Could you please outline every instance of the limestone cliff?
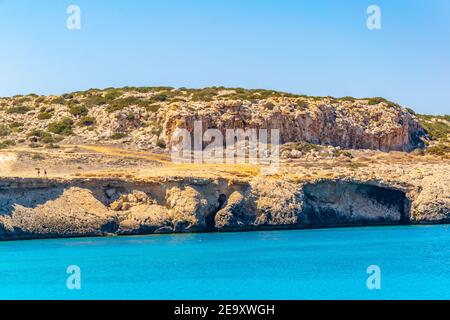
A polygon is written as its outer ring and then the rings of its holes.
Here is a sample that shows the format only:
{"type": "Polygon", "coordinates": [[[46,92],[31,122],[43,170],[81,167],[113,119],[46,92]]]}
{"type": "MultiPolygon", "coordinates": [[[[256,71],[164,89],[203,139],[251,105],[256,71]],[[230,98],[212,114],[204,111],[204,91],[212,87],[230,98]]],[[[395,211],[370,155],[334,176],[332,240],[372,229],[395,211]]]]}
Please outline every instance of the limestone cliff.
{"type": "Polygon", "coordinates": [[[413,182],[392,182],[377,180],[367,180],[357,177],[350,179],[320,179],[309,181],[288,181],[258,178],[238,180],[184,178],[148,181],[112,179],[87,179],[53,180],[11,178],[2,180],[0,186],[0,240],[58,237],[147,234],[181,232],[230,231],[257,230],[284,228],[308,228],[365,225],[384,225],[434,223],[450,223],[450,203],[448,187],[442,186],[444,194],[435,193],[432,186],[425,183],[419,187],[413,182]]]}
{"type": "Polygon", "coordinates": [[[56,96],[40,96],[34,95],[0,98],[1,137],[8,143],[52,146],[62,141],[67,144],[74,143],[104,144],[119,143],[147,150],[162,148],[170,144],[173,131],[177,128],[185,128],[192,130],[194,120],[203,121],[204,129],[213,128],[224,131],[228,129],[279,129],[282,143],[302,141],[316,144],[337,146],[350,149],[369,149],[385,151],[410,151],[422,145],[421,137],[426,135],[418,120],[409,110],[381,98],[362,99],[301,96],[272,91],[216,88],[196,89],[148,88],[124,88],[120,89],[91,90],[56,96]]]}

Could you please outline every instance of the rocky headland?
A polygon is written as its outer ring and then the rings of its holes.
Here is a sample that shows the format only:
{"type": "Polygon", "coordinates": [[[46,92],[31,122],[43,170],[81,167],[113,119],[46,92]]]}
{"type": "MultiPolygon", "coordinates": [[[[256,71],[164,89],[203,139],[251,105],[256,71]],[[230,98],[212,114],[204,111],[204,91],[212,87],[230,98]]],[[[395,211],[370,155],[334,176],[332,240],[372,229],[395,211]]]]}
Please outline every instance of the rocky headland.
{"type": "Polygon", "coordinates": [[[311,97],[269,91],[218,88],[196,89],[162,88],[95,89],[58,96],[43,96],[31,95],[0,99],[0,240],[90,236],[153,234],[180,232],[207,232],[378,225],[450,223],[449,116],[423,116],[382,98],[357,99],[353,98],[311,97]],[[174,130],[182,127],[192,132],[195,121],[201,121],[204,129],[212,128],[222,131],[239,128],[278,129],[282,143],[280,169],[268,175],[259,165],[241,164],[173,164],[167,154],[174,130]]]}

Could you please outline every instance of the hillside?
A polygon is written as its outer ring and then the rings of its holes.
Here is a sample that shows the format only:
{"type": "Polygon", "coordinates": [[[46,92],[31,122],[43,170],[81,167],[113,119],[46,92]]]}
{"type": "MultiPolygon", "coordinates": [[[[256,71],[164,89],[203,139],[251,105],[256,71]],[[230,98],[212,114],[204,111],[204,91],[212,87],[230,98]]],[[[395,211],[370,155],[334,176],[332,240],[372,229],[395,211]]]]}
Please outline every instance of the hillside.
{"type": "Polygon", "coordinates": [[[175,128],[185,128],[192,130],[194,120],[202,118],[205,128],[229,129],[242,128],[257,128],[280,129],[282,143],[304,142],[316,145],[326,145],[347,149],[368,149],[386,151],[411,151],[424,145],[427,129],[431,137],[442,142],[438,145],[430,143],[440,155],[448,153],[448,147],[449,121],[444,117],[437,119],[431,117],[417,116],[410,110],[381,98],[356,99],[352,98],[312,97],[265,90],[248,90],[237,88],[174,89],[166,87],[138,88],[127,87],[118,89],[111,88],[102,90],[95,89],[56,96],[38,96],[33,94],[0,99],[0,148],[16,145],[53,148],[60,144],[119,144],[141,150],[161,151],[171,143],[170,138],[175,128]],[[438,132],[433,131],[438,125],[438,132]]]}
{"type": "Polygon", "coordinates": [[[0,240],[88,236],[150,234],[157,233],[230,231],[382,225],[450,223],[449,116],[416,115],[413,111],[381,98],[363,99],[301,96],[271,91],[217,88],[197,89],[147,88],[123,88],[78,92],[57,96],[17,96],[0,100],[0,240]],[[196,120],[202,120],[203,129],[279,129],[281,141],[279,168],[270,171],[264,163],[210,163],[180,164],[172,161],[167,151],[172,143],[170,138],[177,127],[192,131],[196,120]]]}

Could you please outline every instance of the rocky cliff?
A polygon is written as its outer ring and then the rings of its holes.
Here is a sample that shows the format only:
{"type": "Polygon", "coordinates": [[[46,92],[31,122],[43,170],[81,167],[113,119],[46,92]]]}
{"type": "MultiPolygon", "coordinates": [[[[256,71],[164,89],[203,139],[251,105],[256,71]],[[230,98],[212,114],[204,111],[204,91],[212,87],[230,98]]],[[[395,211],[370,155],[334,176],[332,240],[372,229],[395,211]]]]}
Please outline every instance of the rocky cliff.
{"type": "Polygon", "coordinates": [[[410,110],[381,98],[363,99],[301,96],[271,91],[216,88],[199,89],[147,88],[96,89],[57,96],[42,96],[32,95],[0,99],[0,240],[86,236],[150,234],[158,233],[260,230],[280,228],[311,228],[344,226],[450,223],[450,187],[449,146],[450,122],[448,117],[417,116],[410,110]],[[263,164],[174,164],[165,152],[171,144],[172,133],[179,127],[192,132],[196,121],[200,121],[205,129],[279,129],[282,144],[279,167],[275,172],[264,171],[263,164]]]}
{"type": "Polygon", "coordinates": [[[305,181],[259,178],[229,180],[223,179],[189,178],[185,177],[147,180],[93,179],[3,179],[0,184],[0,240],[59,237],[148,234],[182,232],[235,231],[277,229],[372,225],[387,225],[433,223],[450,223],[450,203],[448,186],[442,185],[439,193],[434,185],[397,181],[385,181],[378,179],[358,178],[316,179],[305,181]]]}
{"type": "Polygon", "coordinates": [[[60,142],[102,144],[120,143],[146,150],[164,148],[171,143],[171,135],[177,127],[192,130],[194,121],[202,120],[204,129],[212,128],[224,131],[228,129],[280,129],[281,143],[304,141],[315,144],[330,145],[350,149],[369,149],[385,151],[410,151],[423,145],[421,138],[426,134],[417,118],[407,109],[381,98],[362,99],[300,96],[272,91],[216,88],[198,89],[148,88],[122,88],[77,92],[60,96],[43,96],[31,95],[0,99],[0,133],[6,143],[42,145],[52,146],[60,142]]]}

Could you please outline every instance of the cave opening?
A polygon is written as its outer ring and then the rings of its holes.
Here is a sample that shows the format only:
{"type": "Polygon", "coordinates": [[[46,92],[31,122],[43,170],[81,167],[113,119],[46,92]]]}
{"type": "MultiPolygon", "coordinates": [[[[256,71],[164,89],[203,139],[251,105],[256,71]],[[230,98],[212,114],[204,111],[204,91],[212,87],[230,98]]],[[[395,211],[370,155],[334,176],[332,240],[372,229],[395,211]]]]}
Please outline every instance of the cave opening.
{"type": "Polygon", "coordinates": [[[305,185],[304,190],[304,212],[308,223],[312,225],[338,226],[357,225],[386,225],[409,224],[410,220],[410,203],[405,193],[397,189],[361,183],[328,181],[324,181],[318,183],[305,185]]]}
{"type": "Polygon", "coordinates": [[[211,212],[205,217],[205,219],[206,231],[210,232],[214,232],[218,230],[217,229],[215,225],[215,218],[217,214],[226,204],[227,200],[227,196],[224,194],[220,194],[217,201],[218,202],[218,206],[211,212]]]}

